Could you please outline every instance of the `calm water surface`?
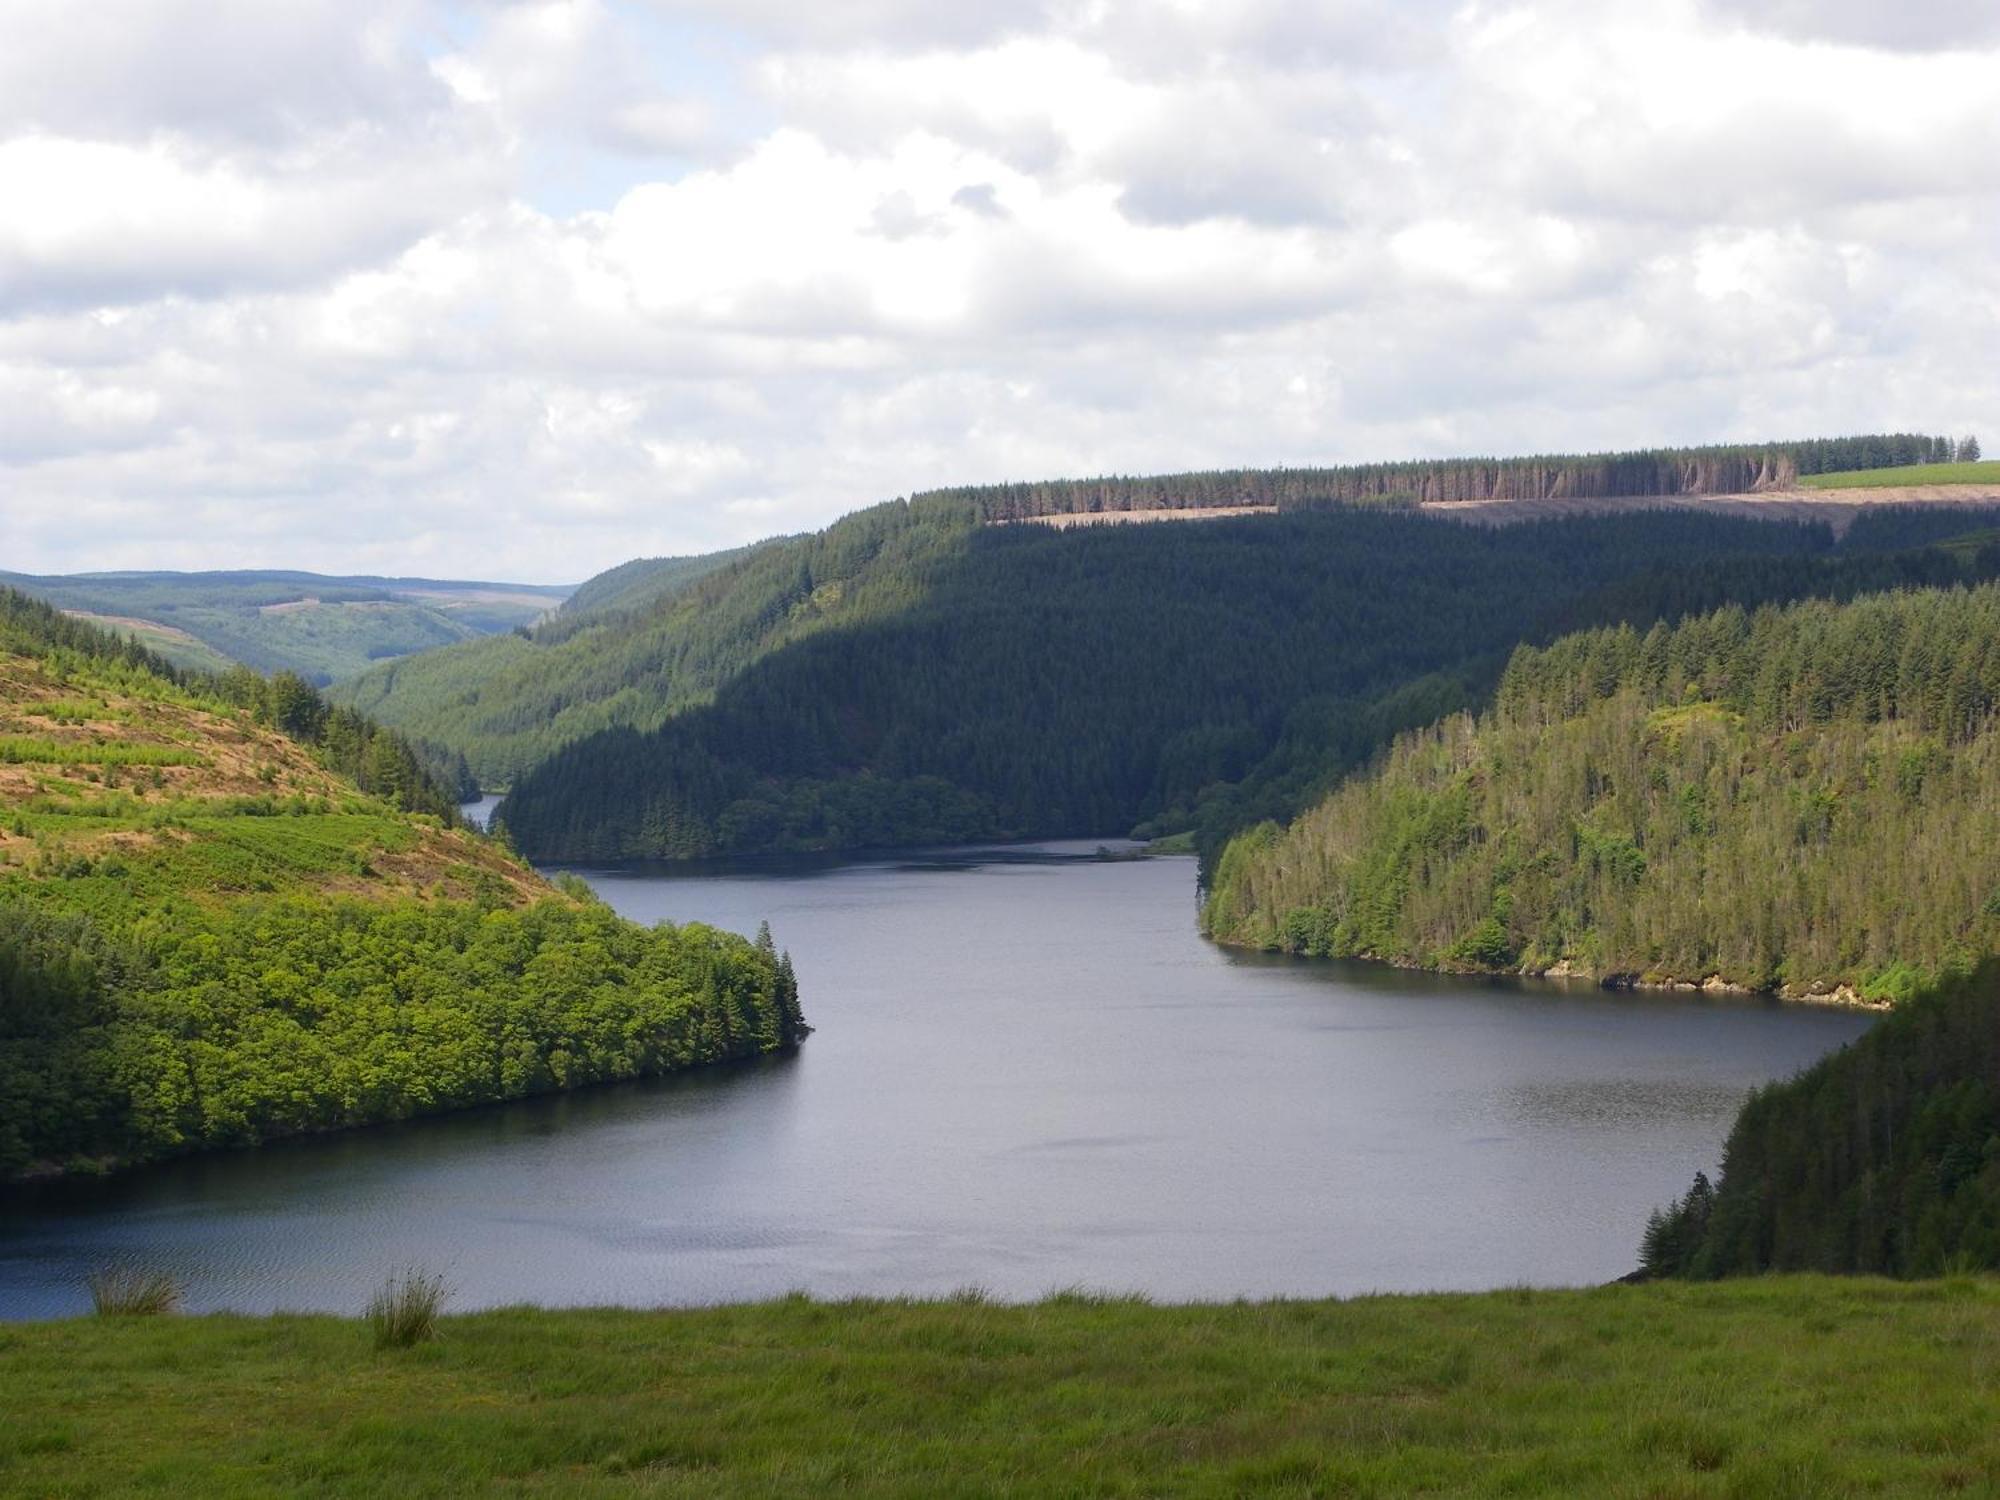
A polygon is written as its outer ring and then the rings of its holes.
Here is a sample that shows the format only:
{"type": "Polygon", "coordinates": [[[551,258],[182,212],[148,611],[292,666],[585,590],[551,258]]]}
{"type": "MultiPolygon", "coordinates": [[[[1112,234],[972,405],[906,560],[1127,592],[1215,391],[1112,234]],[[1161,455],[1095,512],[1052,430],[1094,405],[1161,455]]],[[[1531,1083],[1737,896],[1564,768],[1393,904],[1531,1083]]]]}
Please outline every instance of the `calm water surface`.
{"type": "Polygon", "coordinates": [[[766,916],[796,959],[814,1035],[796,1057],[167,1165],[107,1184],[70,1186],[0,1202],[0,1317],[78,1312],[87,1269],[122,1257],[177,1271],[195,1308],[356,1310],[386,1271],[413,1262],[444,1270],[462,1308],[503,1302],[681,1304],[783,1294],[939,1294],[973,1283],[1012,1298],[1078,1285],[1178,1299],[1599,1282],[1629,1271],[1645,1214],[1714,1162],[1741,1096],[1855,1037],[1869,1023],[1853,1013],[1727,999],[1622,995],[1230,954],[1196,937],[1193,861],[1094,862],[1083,844],[816,867],[585,872],[619,911],[641,920],[701,920],[748,932],[766,916]]]}

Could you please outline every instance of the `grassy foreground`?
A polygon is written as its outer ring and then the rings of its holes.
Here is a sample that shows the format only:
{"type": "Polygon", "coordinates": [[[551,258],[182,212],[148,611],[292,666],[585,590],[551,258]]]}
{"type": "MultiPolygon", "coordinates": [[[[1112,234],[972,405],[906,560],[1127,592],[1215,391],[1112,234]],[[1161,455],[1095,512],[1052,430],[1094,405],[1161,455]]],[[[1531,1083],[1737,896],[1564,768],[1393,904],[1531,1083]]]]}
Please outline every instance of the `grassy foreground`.
{"type": "Polygon", "coordinates": [[[1738,1283],[1179,1307],[1068,1296],[1029,1306],[807,1301],[670,1312],[509,1310],[445,1319],[435,1343],[376,1353],[361,1320],[303,1316],[98,1319],[0,1327],[0,1495],[897,1495],[1579,1494],[1650,1497],[1994,1493],[2000,1466],[2000,1282],[1774,1278],[1738,1283]]]}

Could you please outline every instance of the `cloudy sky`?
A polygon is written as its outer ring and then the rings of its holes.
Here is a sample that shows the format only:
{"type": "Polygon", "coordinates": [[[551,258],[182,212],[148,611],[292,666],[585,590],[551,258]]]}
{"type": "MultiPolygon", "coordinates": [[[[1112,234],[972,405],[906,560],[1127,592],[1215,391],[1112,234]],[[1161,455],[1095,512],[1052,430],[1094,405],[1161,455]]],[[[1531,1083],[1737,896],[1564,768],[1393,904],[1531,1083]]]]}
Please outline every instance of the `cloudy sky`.
{"type": "Polygon", "coordinates": [[[569,581],[633,555],[696,551],[822,524],[859,505],[947,482],[1909,429],[2000,434],[2000,11],[1990,0],[1473,0],[453,0],[0,0],[0,569],[278,566],[569,581]]]}

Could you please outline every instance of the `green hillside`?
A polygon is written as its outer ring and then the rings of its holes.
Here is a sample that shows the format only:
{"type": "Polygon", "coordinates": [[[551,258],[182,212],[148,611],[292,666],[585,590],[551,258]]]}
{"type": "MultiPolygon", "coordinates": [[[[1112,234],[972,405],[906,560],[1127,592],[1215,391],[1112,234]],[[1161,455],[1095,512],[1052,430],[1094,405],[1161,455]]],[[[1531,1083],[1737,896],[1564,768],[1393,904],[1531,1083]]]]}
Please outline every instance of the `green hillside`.
{"type": "Polygon", "coordinates": [[[1802,478],[1801,482],[1806,488],[1836,490],[1939,485],[1975,485],[2000,486],[2000,461],[1939,462],[1820,474],[1802,478]]]}
{"type": "Polygon", "coordinates": [[[18,594],[0,589],[0,1177],[109,1168],[183,1151],[347,1126],[771,1050],[794,1043],[801,1029],[789,967],[770,947],[702,927],[640,929],[579,891],[558,892],[493,842],[457,826],[450,789],[435,783],[407,743],[344,710],[330,711],[298,677],[177,679],[156,658],[18,594]]]}
{"type": "Polygon", "coordinates": [[[1786,1277],[1735,1283],[1173,1307],[1070,1294],[1036,1305],[808,1301],[676,1311],[514,1309],[444,1319],[435,1342],[376,1353],[358,1317],[97,1318],[0,1327],[0,1490],[23,1495],[379,1496],[388,1494],[743,1497],[1195,1496],[1489,1496],[1698,1497],[1988,1494],[1999,1467],[2000,1283],[1964,1278],[1924,1284],[1786,1277]]]}
{"type": "MultiPolygon", "coordinates": [[[[1428,722],[1483,695],[1514,645],[1597,620],[1669,617],[1731,599],[1763,600],[1992,574],[2000,553],[1916,545],[1982,521],[1917,513],[1873,516],[1837,544],[1827,530],[1664,510],[1482,529],[1411,513],[1360,509],[1143,528],[965,527],[960,511],[910,505],[865,514],[886,541],[846,575],[805,567],[760,619],[812,621],[658,729],[614,728],[575,742],[518,779],[500,815],[526,852],[559,859],[879,846],[1007,836],[1094,836],[1198,829],[1205,846],[1263,816],[1286,815],[1397,730],[1428,722]]],[[[791,554],[775,548],[757,560],[774,569],[791,554]]]]}
{"type": "Polygon", "coordinates": [[[2000,947],[2000,590],[1990,585],[1748,611],[1733,607],[1671,627],[1595,630],[1515,655],[1487,714],[1455,717],[1400,740],[1382,766],[1344,786],[1284,831],[1269,825],[1238,838],[1222,859],[1203,920],[1223,941],[1450,968],[1569,972],[1688,983],[1714,981],[1799,994],[1843,985],[1886,1000],[1965,958],[2000,947]]]}
{"type": "Polygon", "coordinates": [[[111,633],[133,639],[176,669],[207,675],[219,675],[235,665],[228,657],[180,628],[137,617],[108,615],[72,608],[66,612],[80,621],[111,633]]]}
{"type": "Polygon", "coordinates": [[[1644,1264],[1652,1274],[1712,1277],[1792,1270],[1929,1275],[1964,1267],[2000,1268],[2000,962],[1990,961],[1909,1001],[1858,1041],[1792,1080],[1764,1089],[1745,1106],[1728,1139],[1719,1189],[1700,1177],[1687,1196],[1654,1218],[1644,1238],[1644,1264]]]}
{"type": "Polygon", "coordinates": [[[0,583],[140,639],[177,666],[210,673],[230,661],[264,672],[292,670],[319,684],[360,673],[376,662],[526,626],[557,608],[571,591],[562,587],[404,578],[334,577],[278,570],[208,573],[118,573],[48,576],[0,573],[0,583]]]}
{"type": "Polygon", "coordinates": [[[571,618],[593,614],[628,613],[664,602],[705,577],[740,560],[753,549],[746,547],[699,555],[635,559],[600,573],[582,584],[562,602],[558,614],[571,618]]]}
{"type": "Polygon", "coordinates": [[[816,535],[775,539],[732,554],[633,561],[584,583],[557,617],[526,633],[453,646],[385,664],[335,689],[340,702],[464,754],[482,785],[506,788],[563,746],[605,730],[655,730],[678,712],[706,702],[727,682],[770,653],[823,630],[875,621],[916,607],[978,547],[973,534],[993,523],[1064,513],[1259,505],[1299,512],[1333,508],[1408,509],[1422,499],[1681,494],[1744,490],[1790,483],[1798,473],[1930,457],[1938,440],[1914,435],[1617,453],[1203,473],[969,487],[933,491],[852,514],[816,535]]]}
{"type": "Polygon", "coordinates": [[[906,607],[923,594],[937,568],[967,545],[978,524],[969,505],[891,503],[857,513],[818,534],[746,548],[714,571],[689,566],[705,560],[676,559],[624,565],[581,586],[575,607],[525,633],[497,637],[390,663],[336,688],[333,696],[379,720],[463,753],[482,786],[505,787],[567,743],[613,727],[653,728],[680,710],[707,701],[720,686],[769,652],[830,627],[878,618],[906,607]]]}

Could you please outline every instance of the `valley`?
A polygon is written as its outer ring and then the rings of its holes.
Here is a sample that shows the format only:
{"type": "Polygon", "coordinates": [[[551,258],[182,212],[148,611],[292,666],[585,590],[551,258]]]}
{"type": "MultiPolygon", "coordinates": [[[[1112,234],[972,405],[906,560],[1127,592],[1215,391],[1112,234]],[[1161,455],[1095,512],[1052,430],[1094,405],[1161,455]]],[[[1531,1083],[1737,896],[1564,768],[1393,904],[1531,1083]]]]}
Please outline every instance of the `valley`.
{"type": "Polygon", "coordinates": [[[2000,1262],[1999,1093],[1977,1039],[1997,995],[1993,783],[2000,508],[1978,482],[1911,503],[1905,486],[1802,488],[1793,458],[1702,451],[1681,493],[1593,499],[1562,492],[1607,460],[1371,471],[1367,482],[1522,491],[1502,498],[1301,503],[1289,477],[1256,505],[1062,509],[1116,497],[1093,487],[926,495],[715,557],[636,559],[566,591],[238,577],[202,605],[89,621],[0,593],[0,1172],[0,1320],[72,1315],[105,1264],[154,1267],[194,1312],[349,1309],[395,1256],[445,1266],[462,1328],[493,1306],[942,1297],[965,1285],[1068,1330],[1067,1286],[1167,1300],[1314,1297],[1717,1277],[1771,1269],[1919,1274],[2000,1262]],[[227,615],[239,656],[402,626],[431,609],[454,636],[318,690],[311,674],[227,662],[194,628],[227,615]],[[1862,1089],[1885,1134],[1831,1127],[1862,1089]],[[1748,462],[1770,481],[1752,492],[1720,488],[1748,462]]]}
{"type": "Polygon", "coordinates": [[[45,576],[0,572],[0,585],[52,603],[76,617],[134,635],[176,666],[214,674],[235,663],[261,672],[292,671],[321,686],[387,659],[531,625],[558,607],[572,591],[567,587],[371,577],[328,577],[310,573],[246,570],[200,574],[140,572],[45,576]]]}
{"type": "Polygon", "coordinates": [[[943,1296],[971,1283],[1006,1301],[1031,1300],[1072,1285],[1175,1301],[1606,1283],[1633,1270],[1643,1221],[1718,1155],[1742,1097],[1864,1034],[1873,1015],[1741,998],[1621,995],[1583,984],[1463,978],[1233,952],[1196,932],[1192,858],[1105,859],[1087,842],[937,850],[891,857],[577,870],[622,918],[752,934],[767,919],[794,960],[815,1032],[794,1054],[162,1166],[130,1179],[66,1181],[15,1199],[0,1239],[0,1318],[78,1313],[91,1267],[117,1254],[176,1269],[192,1309],[345,1311],[364,1299],[384,1257],[451,1267],[455,1307],[746,1302],[803,1290],[821,1298],[943,1296]]]}
{"type": "MultiPolygon", "coordinates": [[[[342,1322],[395,1258],[449,1269],[446,1337],[476,1351],[541,1339],[713,1340],[708,1318],[746,1320],[774,1350],[835,1318],[846,1350],[877,1338],[1008,1339],[1012,1360],[1054,1358],[1078,1335],[1242,1347],[1295,1318],[1367,1339],[1431,1325],[1450,1376],[1426,1401],[1538,1399],[1535,1370],[1478,1352],[1492,1331],[1590,1320],[1606,1381],[1642,1388],[1662,1316],[1752,1348],[1773,1316],[1848,1323],[1879,1370],[1931,1359],[1933,1307],[1884,1282],[1687,1286],[1767,1270],[1937,1276],[2000,1263],[2000,1097],[1987,1033],[2000,987],[1992,799],[2000,513],[1988,488],[1803,487],[1769,456],[1704,451],[1682,493],[1592,500],[1559,492],[1598,461],[1420,471],[1426,484],[1531,489],[1511,498],[1298,503],[1061,510],[1094,490],[921,496],[716,557],[639,559],[590,580],[533,620],[375,665],[321,695],[308,675],[227,664],[193,630],[120,614],[118,636],[19,594],[0,593],[0,1172],[0,1345],[20,1363],[53,1358],[105,1265],[145,1266],[192,1312],[257,1313],[293,1342],[260,1358],[303,1393],[338,1377],[342,1322]],[[1749,461],[1776,478],[1758,491],[1713,490],[1749,461]]],[[[1769,1446],[1668,1397],[1642,1449],[1751,1484],[1769,1446]]],[[[398,618],[420,598],[349,597],[297,579],[230,605],[270,627],[398,618]]],[[[1431,1486],[1455,1448],[1414,1463],[1408,1441],[1369,1460],[1305,1443],[1286,1472],[1431,1486]]],[[[209,1317],[177,1330],[185,1424],[228,1389],[209,1317]]],[[[1538,1450],[1572,1477],[1630,1461],[1623,1438],[1538,1450]]],[[[460,608],[537,609],[545,596],[455,584],[431,591],[460,608]]],[[[1948,1326],[1982,1339],[1982,1283],[1963,1281],[1948,1326]]],[[[824,1464],[843,1439],[807,1432],[781,1463],[824,1464]]],[[[1404,1399],[1382,1347],[1358,1390],[1404,1399]]],[[[32,1399],[0,1431],[36,1443],[48,1420],[32,1399]]],[[[223,1467],[196,1442],[187,1460],[214,1488],[223,1467]]],[[[453,1378],[494,1391],[477,1351],[453,1378]]]]}
{"type": "Polygon", "coordinates": [[[766,0],[297,0],[284,4],[0,1],[0,1498],[1128,1500],[1460,1496],[1715,1500],[2000,1496],[2000,463],[1981,448],[2000,403],[1993,3],[1275,4],[1265,0],[785,5],[766,0]]]}
{"type": "MultiPolygon", "coordinates": [[[[417,653],[337,686],[329,709],[303,677],[230,670],[197,680],[84,632],[84,659],[126,664],[69,702],[70,667],[17,661],[5,860],[18,895],[116,922],[178,904],[212,922],[270,898],[562,909],[509,850],[547,862],[816,855],[982,840],[1164,838],[1200,854],[1203,932],[1232,944],[1428,967],[1888,1002],[1926,993],[1992,944],[1978,768],[1994,686],[1942,643],[1988,632],[1973,616],[2000,573],[1996,510],[1976,483],[1923,506],[1821,498],[1902,494],[1854,479],[1934,454],[1943,440],[1884,436],[1797,444],[939,491],[857,512],[825,530],[702,558],[635,559],[571,591],[286,575],[216,575],[259,620],[390,613],[422,598],[496,610],[562,600],[534,624],[417,653]],[[1752,759],[1778,735],[1792,782],[1715,781],[1715,766],[1752,759]],[[474,783],[503,786],[488,842],[452,826],[474,783]],[[1860,844],[1900,818],[1908,864],[1860,864],[1860,844]],[[1109,515],[1208,518],[1200,528],[1049,524],[1109,515]],[[1521,508],[1514,525],[1454,526],[1437,507],[1521,508]],[[1674,492],[1592,502],[1573,491],[1672,483],[1674,492]],[[1797,862],[1783,911],[1747,895],[1797,862]],[[1221,491],[1260,508],[1251,514],[1179,503],[1221,491]],[[356,792],[419,814],[414,823],[365,812],[356,792]],[[1771,678],[1787,650],[1809,665],[1797,683],[1771,678]],[[1482,711],[1517,739],[1485,747],[1482,711]],[[1791,507],[1846,506],[1836,527],[1791,507]],[[1603,686],[1639,672],[1631,704],[1603,686]],[[343,597],[393,582],[403,598],[343,597]],[[1516,767],[1553,780],[1514,790],[1516,767]],[[1867,664],[1826,667],[1866,643],[1867,664]],[[1596,508],[1534,519],[1536,506],[1596,508]],[[1145,496],[1151,509],[1093,508],[1145,496]]],[[[167,594],[187,585],[134,574],[126,584],[167,594]]]]}

